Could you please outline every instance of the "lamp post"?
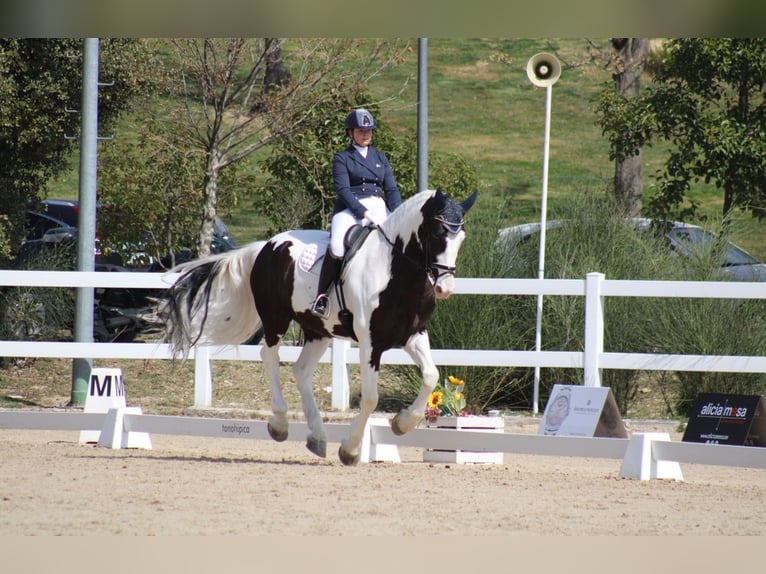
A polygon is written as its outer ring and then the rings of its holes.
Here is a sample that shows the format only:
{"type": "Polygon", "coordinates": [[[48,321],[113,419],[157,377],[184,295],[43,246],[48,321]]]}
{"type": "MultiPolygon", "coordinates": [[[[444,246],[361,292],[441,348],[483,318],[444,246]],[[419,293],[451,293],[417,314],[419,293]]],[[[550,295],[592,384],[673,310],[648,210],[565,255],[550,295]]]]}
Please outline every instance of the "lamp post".
{"type": "MultiPolygon", "coordinates": [[[[528,61],[526,69],[527,76],[532,84],[546,89],[545,124],[544,134],[542,190],[540,236],[538,270],[538,279],[544,279],[546,224],[549,145],[550,133],[550,119],[552,95],[552,86],[558,81],[561,71],[560,62],[554,55],[542,52],[535,55],[528,61]]],[[[541,336],[543,301],[542,293],[537,295],[537,303],[535,350],[541,352],[541,336]]],[[[535,415],[539,412],[539,402],[540,368],[539,364],[535,366],[534,377],[533,400],[532,410],[535,415]]]]}

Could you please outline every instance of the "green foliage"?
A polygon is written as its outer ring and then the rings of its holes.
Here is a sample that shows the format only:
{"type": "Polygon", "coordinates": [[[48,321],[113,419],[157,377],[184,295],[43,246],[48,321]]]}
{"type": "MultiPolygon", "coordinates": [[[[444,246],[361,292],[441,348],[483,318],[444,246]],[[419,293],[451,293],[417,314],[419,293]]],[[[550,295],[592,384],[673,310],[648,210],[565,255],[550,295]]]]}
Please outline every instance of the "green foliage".
{"type": "MultiPolygon", "coordinates": [[[[266,181],[255,189],[255,204],[257,209],[268,216],[272,223],[271,233],[287,229],[328,227],[336,197],[332,175],[332,160],[334,153],[346,147],[348,142],[343,123],[350,110],[364,106],[375,116],[378,127],[375,131],[373,145],[385,153],[388,157],[403,200],[417,193],[417,142],[414,135],[401,137],[391,130],[376,104],[369,104],[370,96],[362,92],[351,94],[338,92],[315,107],[293,134],[274,143],[271,154],[259,164],[263,171],[269,175],[266,181]]],[[[431,188],[441,187],[452,196],[464,196],[480,186],[476,172],[466,159],[456,154],[432,153],[429,161],[431,188]]]]}
{"type": "Polygon", "coordinates": [[[635,155],[638,149],[658,138],[670,145],[663,169],[656,177],[658,191],[648,201],[647,212],[662,219],[688,219],[697,212],[698,204],[688,196],[693,184],[701,182],[714,185],[723,192],[723,215],[727,216],[736,206],[760,219],[766,216],[766,114],[766,39],[730,39],[681,38],[668,41],[664,49],[661,65],[656,68],[654,82],[646,87],[639,97],[625,99],[605,85],[599,99],[598,110],[601,128],[610,141],[610,158],[635,155]]]}
{"type": "MultiPolygon", "coordinates": [[[[553,216],[569,222],[560,229],[549,230],[546,242],[545,277],[582,279],[590,271],[603,272],[608,279],[661,280],[714,280],[721,263],[723,241],[700,248],[692,259],[681,259],[668,250],[663,240],[654,232],[642,233],[625,224],[611,197],[589,194],[574,197],[553,216]]],[[[765,303],[761,301],[737,302],[700,299],[609,298],[605,299],[605,318],[604,349],[613,352],[651,353],[761,355],[766,344],[766,333],[763,328],[765,303]],[[736,336],[731,331],[731,325],[738,325],[736,336]]],[[[766,391],[766,380],[762,375],[678,372],[673,374],[666,390],[671,398],[667,406],[670,413],[687,414],[696,394],[704,389],[720,392],[738,392],[746,388],[753,392],[766,391]]],[[[576,351],[583,350],[584,302],[581,297],[548,297],[544,299],[542,330],[542,349],[576,351]]],[[[623,415],[628,412],[646,375],[638,371],[603,369],[602,384],[611,387],[623,415]]],[[[508,268],[511,276],[534,277],[540,245],[536,239],[511,245],[508,251],[512,253],[508,268]]],[[[549,389],[555,382],[577,384],[583,378],[580,370],[543,369],[543,389],[549,389]]],[[[524,324],[531,324],[531,317],[526,317],[524,324]]]]}
{"type": "MultiPolygon", "coordinates": [[[[9,287],[0,292],[0,338],[11,340],[54,340],[60,337],[62,330],[71,329],[74,317],[75,289],[26,287],[9,287]]],[[[39,252],[29,255],[20,266],[22,269],[71,270],[75,267],[75,246],[70,243],[41,248],[39,252]]]]}
{"type": "MultiPolygon", "coordinates": [[[[41,198],[50,179],[67,168],[70,156],[78,140],[70,138],[79,134],[80,115],[66,112],[81,108],[82,82],[82,41],[77,39],[1,39],[0,44],[0,109],[3,120],[0,132],[0,155],[3,159],[0,169],[0,183],[4,200],[0,206],[0,213],[8,216],[6,234],[10,238],[12,255],[17,252],[21,244],[24,214],[28,201],[41,198]]],[[[102,135],[111,129],[112,121],[140,94],[148,89],[151,67],[148,63],[151,59],[142,42],[129,39],[113,39],[100,41],[101,70],[100,82],[114,82],[112,86],[99,88],[99,123],[102,135]]]]}
{"type": "MultiPolygon", "coordinates": [[[[145,252],[146,256],[159,260],[167,254],[194,248],[198,240],[200,220],[199,209],[202,199],[198,175],[204,168],[203,158],[198,154],[184,149],[179,139],[179,133],[170,125],[151,116],[143,116],[143,121],[137,124],[138,135],[135,139],[128,136],[118,138],[103,147],[99,159],[100,186],[99,199],[104,205],[99,214],[99,232],[102,251],[106,254],[116,253],[135,264],[148,264],[148,260],[136,260],[133,255],[137,250],[145,252]]],[[[175,261],[171,260],[166,263],[171,267],[175,261]]]]}
{"type": "MultiPolygon", "coordinates": [[[[261,170],[268,175],[266,181],[255,188],[254,201],[257,210],[268,217],[272,224],[269,233],[305,227],[314,228],[323,228],[329,223],[335,198],[335,193],[332,177],[332,157],[334,152],[343,148],[348,142],[343,123],[351,109],[363,105],[367,98],[363,93],[355,95],[335,92],[330,98],[313,108],[293,134],[275,142],[268,157],[260,162],[261,170]]],[[[387,130],[376,106],[370,104],[367,108],[374,115],[379,126],[376,131],[374,146],[381,139],[385,140],[387,130]]]]}
{"type": "MultiPolygon", "coordinates": [[[[644,320],[635,324],[641,339],[651,343],[652,352],[658,353],[702,355],[763,356],[766,352],[766,337],[764,333],[764,322],[766,318],[766,302],[761,300],[673,299],[653,302],[656,308],[652,310],[651,322],[644,320]]],[[[670,415],[691,416],[694,401],[699,393],[707,392],[760,395],[766,393],[766,377],[761,373],[732,373],[709,371],[693,372],[671,372],[666,387],[673,398],[669,408],[670,415]]]]}
{"type": "Polygon", "coordinates": [[[6,235],[6,230],[10,228],[7,216],[0,214],[0,262],[10,259],[11,251],[11,243],[10,238],[6,235]]]}

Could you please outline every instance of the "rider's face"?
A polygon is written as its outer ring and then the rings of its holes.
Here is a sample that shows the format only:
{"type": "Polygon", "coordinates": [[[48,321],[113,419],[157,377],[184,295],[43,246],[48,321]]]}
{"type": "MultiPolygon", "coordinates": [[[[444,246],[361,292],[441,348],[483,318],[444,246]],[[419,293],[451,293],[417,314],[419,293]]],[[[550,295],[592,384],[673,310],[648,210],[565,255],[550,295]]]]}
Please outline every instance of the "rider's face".
{"type": "Polygon", "coordinates": [[[361,129],[357,128],[351,130],[351,137],[353,141],[356,145],[364,147],[369,145],[372,139],[372,129],[361,129]]]}

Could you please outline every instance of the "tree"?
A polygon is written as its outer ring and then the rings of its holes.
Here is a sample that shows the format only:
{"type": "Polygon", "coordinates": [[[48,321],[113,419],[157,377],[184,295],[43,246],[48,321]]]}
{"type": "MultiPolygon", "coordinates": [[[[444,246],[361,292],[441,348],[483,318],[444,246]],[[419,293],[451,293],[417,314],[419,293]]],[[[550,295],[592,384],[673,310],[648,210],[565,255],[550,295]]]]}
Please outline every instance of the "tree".
{"type": "Polygon", "coordinates": [[[670,150],[662,171],[657,178],[657,192],[650,200],[648,210],[656,217],[682,219],[693,216],[698,206],[686,194],[694,182],[712,183],[723,191],[723,214],[724,221],[734,208],[747,210],[760,219],[766,215],[766,39],[725,38],[721,39],[681,38],[668,41],[653,82],[639,97],[628,99],[615,94],[602,93],[599,105],[601,127],[610,140],[610,158],[633,156],[657,137],[668,143],[670,150]]]}
{"type": "MultiPolygon", "coordinates": [[[[82,41],[75,39],[0,39],[0,155],[3,159],[0,166],[0,182],[4,200],[0,206],[0,224],[10,241],[10,255],[17,253],[23,237],[24,212],[30,202],[45,196],[47,181],[68,167],[69,158],[78,141],[80,119],[77,113],[81,103],[82,81],[82,41]]],[[[101,42],[100,80],[114,84],[102,89],[99,100],[99,120],[102,131],[108,132],[115,119],[140,95],[150,89],[151,54],[146,50],[143,42],[129,39],[108,39],[101,42]]]]}
{"type": "MultiPolygon", "coordinates": [[[[648,51],[648,38],[612,38],[611,43],[616,52],[616,70],[613,75],[616,93],[626,98],[638,97],[640,90],[640,81],[648,51]]],[[[614,192],[625,216],[636,217],[641,215],[643,187],[643,163],[640,147],[635,155],[619,156],[615,160],[614,192]]]]}
{"type": "Polygon", "coordinates": [[[168,124],[158,121],[151,115],[135,115],[139,126],[137,136],[126,134],[116,138],[99,154],[99,193],[103,206],[99,215],[101,250],[108,255],[116,252],[125,262],[129,260],[136,264],[148,264],[149,260],[136,260],[136,252],[144,252],[147,257],[164,263],[169,269],[176,265],[176,254],[195,245],[199,227],[199,221],[196,211],[203,199],[198,184],[198,176],[204,165],[199,155],[184,149],[176,134],[168,130],[168,124]]]}
{"type": "Polygon", "coordinates": [[[346,39],[295,39],[287,43],[275,38],[253,39],[184,39],[171,41],[179,71],[177,76],[183,103],[182,114],[175,112],[168,117],[187,143],[187,149],[196,151],[203,159],[204,168],[199,177],[202,199],[198,252],[201,257],[209,252],[219,197],[221,176],[224,171],[267,145],[296,131],[318,106],[335,97],[336,93],[354,89],[402,57],[400,42],[346,39]],[[279,61],[291,63],[291,69],[285,70],[279,61]]]}
{"type": "MultiPolygon", "coordinates": [[[[404,200],[417,192],[417,141],[414,134],[397,135],[387,124],[378,107],[364,90],[352,94],[338,92],[312,110],[298,129],[288,138],[283,138],[273,144],[270,155],[259,163],[268,178],[256,190],[255,202],[259,211],[272,221],[271,233],[290,229],[307,228],[323,229],[328,227],[336,199],[332,170],[333,154],[347,146],[349,141],[343,126],[349,109],[364,107],[374,115],[377,124],[373,144],[385,152],[391,163],[397,183],[404,200]]],[[[429,172],[433,187],[441,187],[453,197],[466,196],[480,186],[477,173],[464,158],[455,154],[431,152],[429,156],[429,172]]]]}

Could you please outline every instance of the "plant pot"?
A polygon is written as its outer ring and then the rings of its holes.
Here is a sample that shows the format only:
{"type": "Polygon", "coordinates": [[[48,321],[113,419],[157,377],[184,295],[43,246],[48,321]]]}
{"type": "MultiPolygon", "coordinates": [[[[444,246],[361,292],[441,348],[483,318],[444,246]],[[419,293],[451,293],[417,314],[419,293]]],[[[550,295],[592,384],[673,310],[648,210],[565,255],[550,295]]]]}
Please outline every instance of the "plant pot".
{"type": "MultiPolygon", "coordinates": [[[[489,432],[504,433],[504,417],[496,416],[440,416],[434,422],[426,421],[426,427],[436,429],[447,429],[471,432],[489,432]]],[[[422,461],[427,462],[490,464],[503,464],[503,452],[492,452],[457,450],[424,449],[422,461]]]]}

